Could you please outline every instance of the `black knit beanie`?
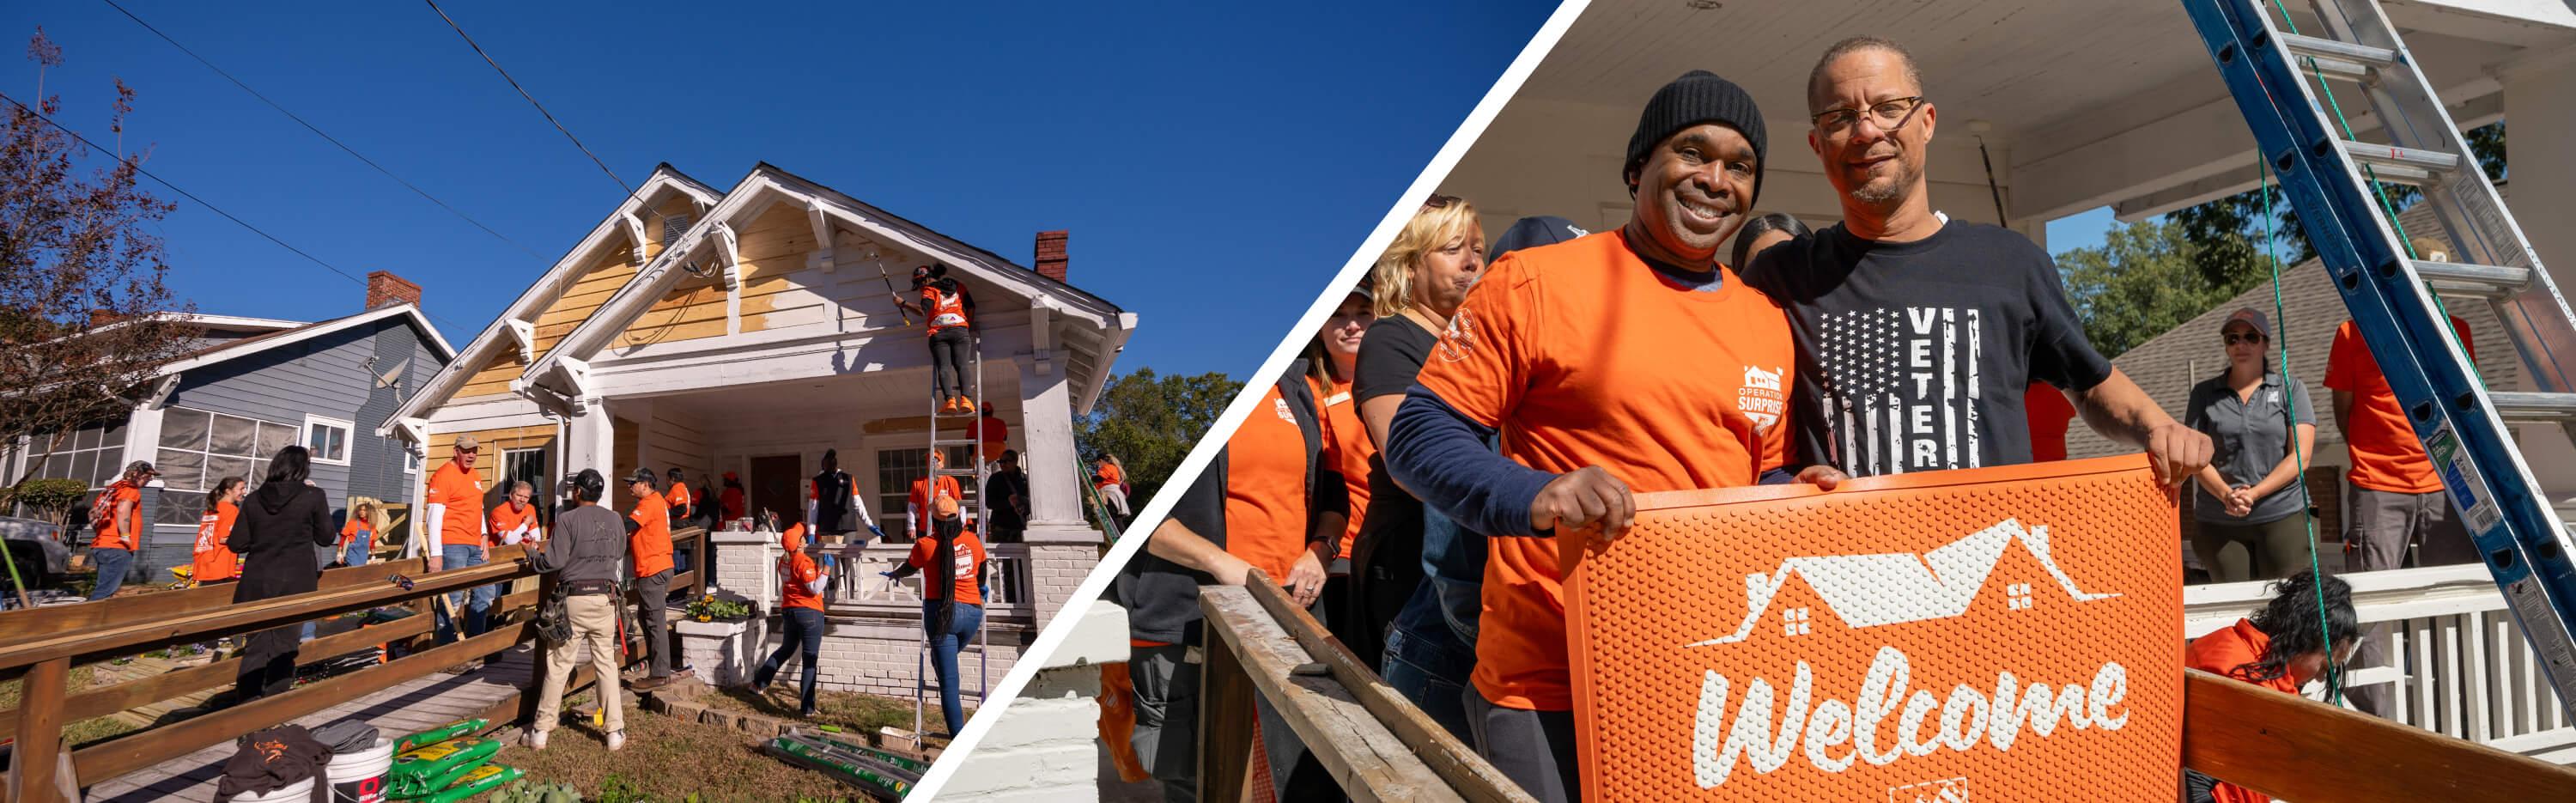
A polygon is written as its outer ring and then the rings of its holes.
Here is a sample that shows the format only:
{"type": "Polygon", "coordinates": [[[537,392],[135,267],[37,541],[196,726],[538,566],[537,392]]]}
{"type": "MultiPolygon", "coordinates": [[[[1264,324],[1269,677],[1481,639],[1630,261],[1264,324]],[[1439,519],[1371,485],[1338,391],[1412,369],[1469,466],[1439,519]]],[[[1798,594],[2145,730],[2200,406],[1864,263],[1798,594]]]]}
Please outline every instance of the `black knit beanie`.
{"type": "Polygon", "coordinates": [[[1731,126],[1747,139],[1758,157],[1752,194],[1744,206],[1752,209],[1759,194],[1763,165],[1767,163],[1766,136],[1760,112],[1751,96],[1736,84],[1705,70],[1692,70],[1660,88],[1642,111],[1638,126],[1629,142],[1622,172],[1623,185],[1642,164],[1651,148],[1676,132],[1705,122],[1731,126]]]}

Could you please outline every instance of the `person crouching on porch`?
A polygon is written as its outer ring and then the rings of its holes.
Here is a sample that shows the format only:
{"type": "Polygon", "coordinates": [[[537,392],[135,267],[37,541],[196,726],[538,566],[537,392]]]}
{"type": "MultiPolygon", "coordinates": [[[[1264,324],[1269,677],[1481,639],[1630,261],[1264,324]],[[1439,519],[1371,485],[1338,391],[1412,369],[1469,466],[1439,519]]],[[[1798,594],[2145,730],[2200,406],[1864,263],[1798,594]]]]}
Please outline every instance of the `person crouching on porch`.
{"type": "MultiPolygon", "coordinates": [[[[784,553],[777,566],[781,582],[780,613],[784,616],[785,630],[780,647],[759,666],[753,676],[753,688],[764,693],[792,656],[801,653],[805,672],[800,683],[799,717],[811,717],[818,711],[816,701],[820,644],[827,627],[823,591],[829,576],[815,559],[804,552],[805,528],[801,522],[788,525],[780,540],[784,553]]],[[[779,525],[777,513],[771,511],[764,513],[762,527],[775,531],[779,525]]]]}
{"type": "MultiPolygon", "coordinates": [[[[2348,583],[2334,576],[2321,577],[2311,568],[2271,584],[2275,596],[2250,618],[2192,640],[2187,647],[2186,666],[2292,695],[2300,695],[2309,681],[2324,680],[2326,702],[2336,703],[2347,680],[2344,668],[2358,649],[2361,631],[2348,583]]],[[[2196,803],[2265,803],[2270,797],[2187,769],[2185,773],[2186,800],[2196,803]]]]}
{"type": "Polygon", "coordinates": [[[956,497],[940,496],[930,505],[931,523],[927,533],[915,541],[906,564],[881,575],[896,581],[922,569],[929,572],[923,591],[923,626],[932,646],[934,666],[937,672],[946,729],[942,736],[953,738],[962,727],[965,719],[959,693],[959,654],[970,635],[980,629],[983,621],[983,574],[988,552],[978,538],[964,526],[956,497]]]}
{"type": "Polygon", "coordinates": [[[619,516],[599,503],[606,489],[606,479],[596,470],[584,469],[568,481],[574,505],[556,518],[557,531],[536,559],[540,571],[555,573],[563,589],[572,638],[547,646],[547,673],[525,746],[535,750],[546,750],[548,735],[559,723],[564,689],[571,676],[578,646],[587,643],[599,690],[598,698],[605,716],[607,750],[616,751],[624,746],[623,707],[619,691],[618,569],[627,548],[619,516]]]}

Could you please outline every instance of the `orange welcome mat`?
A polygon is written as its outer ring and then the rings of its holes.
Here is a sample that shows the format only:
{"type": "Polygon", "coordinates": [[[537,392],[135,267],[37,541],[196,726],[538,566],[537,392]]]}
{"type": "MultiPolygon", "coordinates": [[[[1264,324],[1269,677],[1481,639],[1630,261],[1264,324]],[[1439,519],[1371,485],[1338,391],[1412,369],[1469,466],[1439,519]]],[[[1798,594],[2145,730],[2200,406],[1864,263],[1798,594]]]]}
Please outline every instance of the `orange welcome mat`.
{"type": "Polygon", "coordinates": [[[1643,494],[1635,530],[1607,547],[1568,534],[1567,549],[1585,548],[1569,577],[1567,600],[1585,799],[1624,801],[2171,801],[2177,792],[2182,716],[2181,572],[2175,496],[2154,481],[2141,454],[2122,457],[1869,478],[1827,493],[1803,485],[1643,494]]]}

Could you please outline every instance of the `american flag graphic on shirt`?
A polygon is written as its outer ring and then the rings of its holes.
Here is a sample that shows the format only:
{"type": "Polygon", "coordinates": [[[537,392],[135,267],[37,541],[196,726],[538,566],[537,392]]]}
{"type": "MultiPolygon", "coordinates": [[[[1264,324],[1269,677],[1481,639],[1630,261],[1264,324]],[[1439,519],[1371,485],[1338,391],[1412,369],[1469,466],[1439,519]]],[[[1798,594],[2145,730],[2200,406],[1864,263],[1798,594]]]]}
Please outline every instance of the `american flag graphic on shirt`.
{"type": "Polygon", "coordinates": [[[1838,465],[1855,477],[1981,466],[1977,416],[1980,317],[1977,308],[1906,307],[1826,313],[1819,322],[1818,354],[1811,355],[1822,367],[1821,395],[1838,465]]]}

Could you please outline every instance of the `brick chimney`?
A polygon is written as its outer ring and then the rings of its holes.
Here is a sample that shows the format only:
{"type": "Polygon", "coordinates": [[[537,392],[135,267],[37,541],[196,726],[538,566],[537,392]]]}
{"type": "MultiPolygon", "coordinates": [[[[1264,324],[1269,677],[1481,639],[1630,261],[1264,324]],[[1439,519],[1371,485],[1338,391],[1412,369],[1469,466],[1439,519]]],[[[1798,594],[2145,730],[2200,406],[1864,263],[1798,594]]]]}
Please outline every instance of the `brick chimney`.
{"type": "Polygon", "coordinates": [[[1069,231],[1041,231],[1036,234],[1034,265],[1036,272],[1060,282],[1066,281],[1068,267],[1067,244],[1069,231]]]}
{"type": "Polygon", "coordinates": [[[422,290],[420,286],[390,272],[380,270],[369,272],[368,277],[365,310],[373,310],[392,305],[408,303],[416,306],[420,304],[422,290]]]}

